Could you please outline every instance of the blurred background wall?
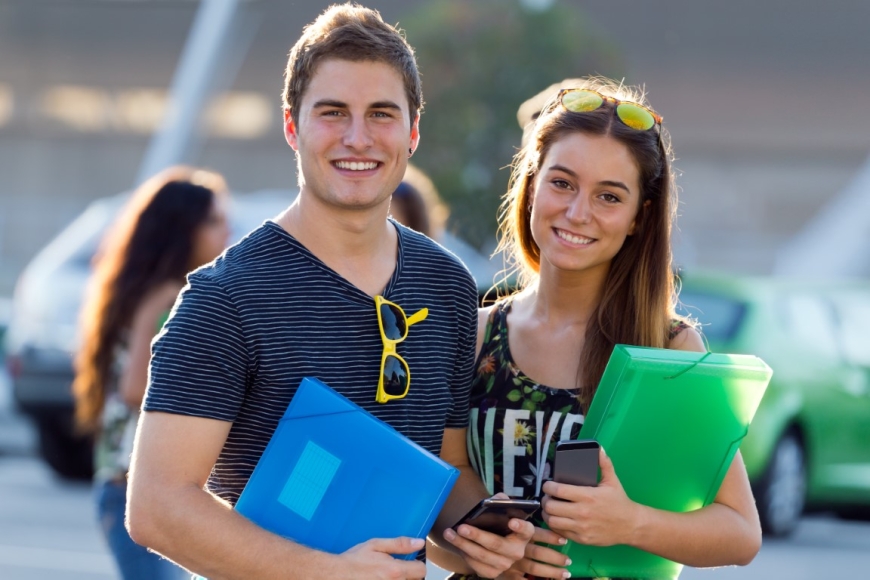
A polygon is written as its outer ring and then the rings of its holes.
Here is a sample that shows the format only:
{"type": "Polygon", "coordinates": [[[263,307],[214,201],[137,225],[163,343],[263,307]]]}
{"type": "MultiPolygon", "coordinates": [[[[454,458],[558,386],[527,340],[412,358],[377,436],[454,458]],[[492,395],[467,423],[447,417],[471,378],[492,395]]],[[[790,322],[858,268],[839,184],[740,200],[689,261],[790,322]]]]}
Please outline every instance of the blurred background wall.
{"type": "MultiPolygon", "coordinates": [[[[691,1],[559,0],[369,0],[387,20],[407,28],[409,40],[418,50],[428,104],[422,126],[422,147],[414,161],[429,172],[454,210],[450,228],[484,250],[491,247],[497,203],[507,181],[507,167],[521,134],[514,112],[522,100],[560,78],[597,73],[644,85],[673,136],[682,190],[677,255],[683,267],[769,274],[778,251],[842,190],[865,162],[870,148],[870,34],[870,4],[864,0],[691,1]]],[[[91,200],[129,189],[168,104],[168,89],[199,3],[191,0],[0,0],[0,296],[11,294],[14,281],[29,259],[91,200]]],[[[329,3],[316,0],[247,0],[239,3],[236,22],[200,120],[201,136],[185,160],[223,171],[235,192],[294,187],[295,162],[281,132],[280,97],[286,54],[304,26],[329,3]]]]}

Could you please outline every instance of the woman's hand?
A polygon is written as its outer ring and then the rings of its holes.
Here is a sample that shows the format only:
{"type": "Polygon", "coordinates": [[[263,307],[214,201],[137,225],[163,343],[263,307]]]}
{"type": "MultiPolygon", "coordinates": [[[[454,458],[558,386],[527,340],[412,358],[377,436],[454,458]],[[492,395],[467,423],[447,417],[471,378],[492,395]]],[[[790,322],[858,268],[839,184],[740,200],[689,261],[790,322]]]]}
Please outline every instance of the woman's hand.
{"type": "Polygon", "coordinates": [[[537,545],[536,543],[542,543],[554,545],[563,545],[567,543],[567,539],[552,531],[536,527],[531,542],[526,546],[524,558],[518,561],[506,572],[497,578],[500,580],[523,580],[528,573],[536,577],[558,579],[568,578],[570,574],[564,567],[570,564],[570,559],[561,553],[546,546],[537,545]]]}
{"type": "Polygon", "coordinates": [[[546,494],[542,502],[544,520],[552,530],[575,542],[587,545],[604,546],[619,544],[630,544],[630,538],[639,525],[642,510],[640,505],[628,498],[616,474],[611,461],[602,447],[599,454],[599,461],[602,477],[597,487],[576,486],[549,481],[544,484],[542,489],[546,494]]]}

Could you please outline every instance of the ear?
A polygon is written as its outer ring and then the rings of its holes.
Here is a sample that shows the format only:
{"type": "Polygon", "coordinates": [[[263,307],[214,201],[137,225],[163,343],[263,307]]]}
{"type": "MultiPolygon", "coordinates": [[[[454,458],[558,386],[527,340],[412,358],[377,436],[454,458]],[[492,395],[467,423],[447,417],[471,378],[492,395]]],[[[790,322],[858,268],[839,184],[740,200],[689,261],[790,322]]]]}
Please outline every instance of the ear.
{"type": "Polygon", "coordinates": [[[298,140],[297,129],[290,110],[289,108],[284,108],[284,131],[285,139],[290,146],[294,151],[298,151],[298,140]]]}
{"type": "Polygon", "coordinates": [[[651,200],[647,199],[642,205],[638,213],[638,214],[632,222],[629,228],[628,235],[630,236],[636,234],[637,221],[640,214],[642,212],[651,205],[651,200]]]}
{"type": "Polygon", "coordinates": [[[528,177],[527,186],[527,207],[530,214],[534,203],[535,193],[536,175],[532,175],[528,177]]]}
{"type": "Polygon", "coordinates": [[[410,139],[410,146],[409,146],[412,151],[416,151],[418,147],[420,139],[419,126],[420,115],[417,114],[411,126],[410,139]]]}

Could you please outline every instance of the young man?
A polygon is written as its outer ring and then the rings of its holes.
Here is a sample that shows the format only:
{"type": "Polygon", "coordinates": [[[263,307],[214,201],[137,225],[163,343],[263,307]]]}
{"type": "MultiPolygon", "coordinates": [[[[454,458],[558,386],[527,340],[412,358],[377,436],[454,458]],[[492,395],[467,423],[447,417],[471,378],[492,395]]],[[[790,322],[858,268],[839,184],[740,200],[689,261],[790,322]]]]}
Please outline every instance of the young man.
{"type": "MultiPolygon", "coordinates": [[[[399,32],[384,23],[377,12],[354,5],[332,6],[305,30],[291,52],[286,73],[284,133],[297,158],[300,195],[277,220],[266,223],[210,265],[192,274],[165,330],[153,346],[150,381],[131,468],[128,525],[133,538],[200,575],[217,578],[423,578],[425,564],[390,557],[420,551],[424,541],[405,538],[374,538],[338,556],[316,551],[267,532],[231,510],[303,376],[315,376],[461,470],[461,476],[432,533],[438,535],[487,492],[467,464],[465,429],[476,332],[476,286],[464,266],[432,241],[387,219],[390,199],[419,140],[418,125],[422,96],[413,52],[399,32]],[[415,377],[405,398],[375,403],[382,349],[374,298],[382,295],[411,314],[428,307],[428,318],[414,325],[398,348],[415,377]]],[[[534,528],[529,523],[516,521],[515,533],[504,538],[469,528],[464,558],[480,575],[493,577],[521,558],[534,528]]]]}

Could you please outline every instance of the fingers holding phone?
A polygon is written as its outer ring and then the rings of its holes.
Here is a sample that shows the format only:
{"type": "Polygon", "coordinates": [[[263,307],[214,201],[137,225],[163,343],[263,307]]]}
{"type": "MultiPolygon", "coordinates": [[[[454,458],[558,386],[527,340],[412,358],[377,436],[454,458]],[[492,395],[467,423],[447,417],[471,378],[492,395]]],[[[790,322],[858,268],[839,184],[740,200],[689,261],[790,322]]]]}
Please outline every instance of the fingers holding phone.
{"type": "Polygon", "coordinates": [[[596,445],[583,446],[579,444],[563,446],[575,452],[572,461],[564,461],[567,457],[564,450],[562,457],[555,460],[554,469],[554,481],[544,483],[543,490],[546,494],[542,502],[544,520],[550,528],[572,540],[583,544],[605,546],[626,542],[638,520],[641,506],[628,498],[617,476],[610,458],[596,445]],[[562,466],[558,467],[561,458],[562,466]]]}
{"type": "Polygon", "coordinates": [[[540,503],[536,500],[520,500],[489,498],[483,500],[455,524],[444,532],[444,538],[462,552],[463,557],[476,574],[485,577],[495,577],[509,569],[516,562],[524,557],[526,545],[533,536],[535,528],[527,519],[540,508],[540,503]]]}
{"type": "Polygon", "coordinates": [[[567,543],[567,539],[550,530],[536,526],[532,541],[527,544],[525,551],[525,557],[514,565],[511,570],[520,573],[519,578],[524,578],[526,574],[539,578],[547,578],[560,579],[566,577],[566,568],[570,563],[570,558],[548,546],[557,545],[563,545],[567,543]]]}

